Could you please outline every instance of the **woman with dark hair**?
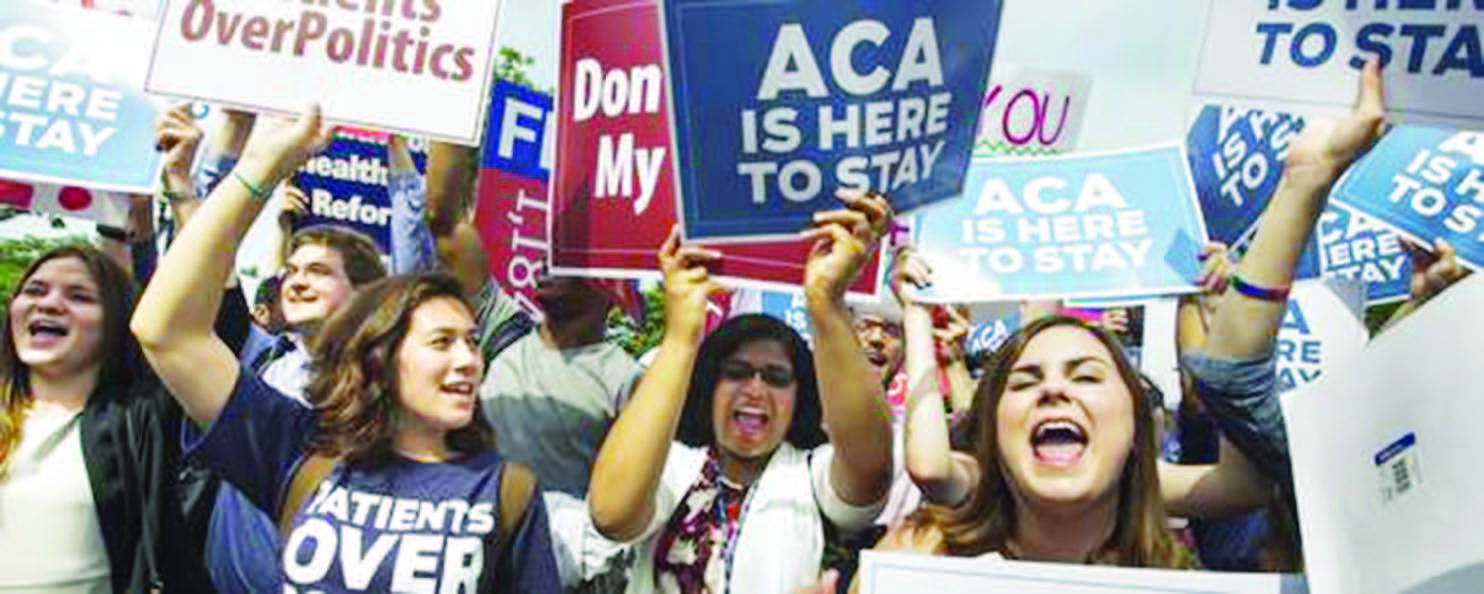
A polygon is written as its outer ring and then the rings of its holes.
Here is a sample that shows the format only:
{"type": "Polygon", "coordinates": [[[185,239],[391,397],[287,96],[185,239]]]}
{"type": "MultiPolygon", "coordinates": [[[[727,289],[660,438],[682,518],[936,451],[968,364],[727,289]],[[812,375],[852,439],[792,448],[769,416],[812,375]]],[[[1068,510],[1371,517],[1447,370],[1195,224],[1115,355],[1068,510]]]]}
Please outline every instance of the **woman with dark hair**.
{"type": "Polygon", "coordinates": [[[214,245],[236,245],[273,187],[325,145],[329,132],[315,109],[287,128],[256,130],[230,181],[218,186],[168,253],[145,293],[131,325],[148,359],[192,419],[207,429],[191,447],[256,505],[278,519],[287,538],[281,547],[279,574],[285,592],[418,591],[507,592],[555,592],[558,586],[544,510],[529,469],[504,462],[493,450],[494,436],[479,410],[475,391],[483,375],[483,362],[474,340],[474,318],[456,281],[444,275],[386,278],[359,291],[326,322],[314,341],[308,397],[314,408],[284,397],[243,367],[207,323],[231,268],[232,250],[208,249],[214,245]]]}
{"type": "Polygon", "coordinates": [[[94,247],[75,244],[44,253],[23,274],[10,298],[0,343],[0,592],[16,588],[29,592],[147,592],[161,581],[167,591],[191,591],[205,583],[199,556],[185,550],[193,540],[187,536],[171,481],[175,475],[177,415],[158,398],[153,380],[139,365],[138,348],[128,331],[132,279],[114,260],[94,247]]]}
{"type": "Polygon", "coordinates": [[[951,506],[926,506],[888,533],[876,548],[955,556],[993,555],[1024,560],[1171,568],[1191,567],[1193,556],[1176,545],[1165,527],[1166,500],[1194,509],[1216,508],[1250,498],[1252,482],[1290,483],[1286,447],[1276,396],[1273,346],[1297,263],[1334,181],[1377,137],[1384,113],[1379,68],[1374,62],[1363,70],[1355,111],[1337,122],[1311,122],[1292,145],[1283,177],[1249,249],[1218,304],[1204,353],[1187,359],[1201,397],[1241,455],[1206,468],[1160,466],[1146,390],[1116,342],[1102,330],[1065,316],[1044,318],[1027,325],[1001,349],[981,383],[974,402],[974,457],[968,473],[951,470],[963,465],[942,465],[955,481],[970,481],[965,500],[951,506]]]}
{"type": "Polygon", "coordinates": [[[599,451],[588,500],[594,525],[608,538],[640,544],[628,592],[785,594],[816,580],[821,565],[826,521],[845,532],[868,528],[881,509],[891,474],[890,427],[882,391],[856,338],[844,300],[845,291],[890,222],[890,210],[883,197],[843,191],[838,195],[848,208],[815,215],[815,227],[805,234],[817,241],[805,268],[804,293],[815,339],[814,352],[784,323],[760,315],[733,318],[702,342],[708,294],[719,289],[703,265],[721,254],[695,247],[682,247],[675,232],[659,251],[666,289],[665,334],[658,355],[599,451]]]}

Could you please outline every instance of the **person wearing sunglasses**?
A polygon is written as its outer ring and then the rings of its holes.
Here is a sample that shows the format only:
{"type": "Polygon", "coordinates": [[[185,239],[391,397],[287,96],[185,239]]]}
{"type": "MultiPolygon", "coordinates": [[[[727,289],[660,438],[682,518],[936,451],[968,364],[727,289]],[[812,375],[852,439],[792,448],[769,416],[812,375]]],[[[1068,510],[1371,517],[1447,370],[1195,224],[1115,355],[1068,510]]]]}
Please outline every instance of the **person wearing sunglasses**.
{"type": "Polygon", "coordinates": [[[674,232],[658,255],[666,279],[665,334],[656,358],[599,450],[589,493],[589,511],[598,530],[611,539],[635,543],[638,553],[627,592],[737,593],[770,594],[791,592],[816,581],[823,557],[826,522],[847,533],[867,529],[880,512],[891,477],[891,432],[882,389],[861,347],[843,299],[845,291],[890,222],[890,208],[880,196],[843,191],[837,195],[848,208],[815,214],[815,226],[804,234],[817,242],[805,266],[804,290],[816,347],[813,352],[797,333],[781,320],[758,314],[733,317],[703,340],[708,295],[720,289],[704,267],[722,254],[696,247],[683,247],[674,232]]]}

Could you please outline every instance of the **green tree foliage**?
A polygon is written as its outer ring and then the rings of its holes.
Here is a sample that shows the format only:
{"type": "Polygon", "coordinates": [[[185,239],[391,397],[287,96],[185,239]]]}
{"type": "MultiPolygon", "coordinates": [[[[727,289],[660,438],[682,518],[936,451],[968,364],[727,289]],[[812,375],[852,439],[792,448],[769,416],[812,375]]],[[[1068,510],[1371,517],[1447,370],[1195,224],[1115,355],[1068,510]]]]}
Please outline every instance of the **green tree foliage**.
{"type": "Polygon", "coordinates": [[[638,358],[659,344],[664,332],[664,293],[662,285],[655,285],[643,293],[645,304],[645,319],[637,325],[616,308],[609,313],[607,339],[623,348],[632,356],[638,358]]]}
{"type": "Polygon", "coordinates": [[[528,76],[529,68],[534,65],[535,59],[509,47],[502,47],[499,51],[496,67],[496,78],[548,94],[551,94],[551,90],[540,87],[528,76]]]}

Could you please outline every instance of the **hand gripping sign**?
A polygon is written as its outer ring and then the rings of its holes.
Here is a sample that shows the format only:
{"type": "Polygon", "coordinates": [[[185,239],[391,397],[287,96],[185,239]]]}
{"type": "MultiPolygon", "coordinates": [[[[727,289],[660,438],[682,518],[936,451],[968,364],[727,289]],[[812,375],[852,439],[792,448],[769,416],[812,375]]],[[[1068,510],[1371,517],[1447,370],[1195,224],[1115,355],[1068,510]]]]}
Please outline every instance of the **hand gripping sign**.
{"type": "Polygon", "coordinates": [[[971,302],[1045,298],[1084,298],[1193,292],[1198,271],[1197,252],[1207,237],[1180,146],[1169,146],[1135,151],[1022,160],[975,160],[969,169],[964,199],[923,210],[913,219],[914,245],[935,271],[934,284],[917,292],[918,298],[931,302],[971,302]]]}
{"type": "Polygon", "coordinates": [[[869,188],[889,196],[898,212],[958,195],[972,149],[999,24],[1000,1],[921,0],[910,2],[867,0],[663,0],[662,5],[681,219],[688,239],[719,240],[774,238],[796,234],[816,211],[828,208],[837,187],[869,188]]]}
{"type": "MultiPolygon", "coordinates": [[[[563,42],[557,139],[557,157],[551,183],[550,249],[552,270],[564,274],[605,277],[657,277],[655,254],[676,221],[673,179],[676,157],[671,149],[663,56],[656,0],[579,0],[563,5],[563,42]]],[[[747,284],[781,290],[798,290],[810,244],[791,236],[780,240],[731,243],[720,247],[727,256],[710,265],[711,273],[747,284]]],[[[882,267],[878,253],[850,289],[855,294],[875,295],[882,267]]],[[[838,202],[820,200],[815,208],[837,208],[838,202]]]]}
{"type": "Polygon", "coordinates": [[[1391,131],[1341,179],[1333,193],[1334,200],[1380,221],[1400,234],[1425,245],[1431,245],[1435,239],[1444,239],[1453,244],[1461,261],[1474,268],[1484,267],[1484,133],[1427,127],[1398,127],[1391,131]]]}

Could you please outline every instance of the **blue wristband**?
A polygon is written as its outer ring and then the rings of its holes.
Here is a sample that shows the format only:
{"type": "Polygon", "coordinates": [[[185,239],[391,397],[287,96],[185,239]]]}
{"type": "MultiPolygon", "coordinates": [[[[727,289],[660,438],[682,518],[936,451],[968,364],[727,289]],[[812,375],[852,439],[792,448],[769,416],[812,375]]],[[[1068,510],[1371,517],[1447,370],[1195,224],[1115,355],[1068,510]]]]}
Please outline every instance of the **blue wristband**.
{"type": "Polygon", "coordinates": [[[1239,293],[1246,296],[1265,301],[1274,302],[1283,302],[1287,300],[1289,295],[1289,288],[1275,289],[1262,287],[1251,284],[1243,280],[1240,276],[1234,274],[1230,276],[1231,286],[1239,293]]]}

